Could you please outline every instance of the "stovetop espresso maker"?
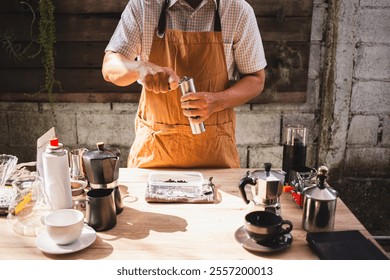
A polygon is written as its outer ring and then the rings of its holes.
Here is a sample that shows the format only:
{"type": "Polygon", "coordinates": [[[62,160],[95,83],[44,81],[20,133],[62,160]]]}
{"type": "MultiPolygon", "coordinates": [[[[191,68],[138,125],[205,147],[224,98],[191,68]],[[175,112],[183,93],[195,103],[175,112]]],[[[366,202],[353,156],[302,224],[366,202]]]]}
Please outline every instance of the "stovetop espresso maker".
{"type": "Polygon", "coordinates": [[[119,151],[114,152],[112,149],[105,148],[103,142],[97,142],[97,148],[87,151],[83,153],[83,164],[85,169],[85,173],[90,186],[92,189],[105,188],[109,188],[114,189],[115,193],[115,202],[117,214],[123,210],[123,203],[118,184],[119,171],[120,159],[119,151]]]}
{"type": "Polygon", "coordinates": [[[239,187],[240,192],[243,199],[248,205],[251,201],[247,199],[247,194],[245,188],[247,185],[251,185],[251,189],[252,199],[255,206],[257,208],[260,210],[264,210],[276,213],[276,214],[280,215],[281,211],[280,198],[283,189],[285,174],[283,171],[271,171],[272,163],[264,163],[264,170],[256,170],[252,172],[248,171],[245,177],[240,180],[239,187]]]}
{"type": "Polygon", "coordinates": [[[97,142],[97,148],[83,153],[83,162],[85,170],[86,175],[88,179],[89,183],[92,188],[112,188],[117,186],[117,182],[119,175],[119,156],[115,153],[109,149],[105,148],[103,142],[97,142]]]}

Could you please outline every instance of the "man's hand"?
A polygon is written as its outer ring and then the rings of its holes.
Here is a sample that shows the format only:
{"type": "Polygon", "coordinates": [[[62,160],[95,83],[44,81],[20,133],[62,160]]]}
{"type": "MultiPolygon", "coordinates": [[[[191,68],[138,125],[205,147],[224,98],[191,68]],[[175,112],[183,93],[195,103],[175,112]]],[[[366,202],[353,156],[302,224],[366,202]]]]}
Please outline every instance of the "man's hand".
{"type": "Polygon", "coordinates": [[[146,89],[155,93],[165,93],[171,90],[175,90],[179,85],[180,79],[177,75],[171,68],[165,67],[161,67],[154,64],[145,61],[141,67],[140,74],[140,80],[143,85],[146,89]]]}
{"type": "Polygon", "coordinates": [[[263,91],[265,79],[265,73],[263,69],[256,72],[242,76],[240,80],[231,87],[219,92],[203,92],[189,93],[181,97],[181,107],[185,116],[192,118],[190,122],[197,123],[202,122],[209,118],[213,113],[244,104],[261,93],[263,91]]]}
{"type": "Polygon", "coordinates": [[[216,107],[215,99],[216,95],[212,93],[206,92],[199,92],[193,93],[191,92],[181,97],[181,107],[185,116],[191,118],[191,123],[200,123],[206,120],[215,111],[216,107]]]}
{"type": "Polygon", "coordinates": [[[119,86],[127,86],[138,80],[144,85],[146,89],[158,93],[165,93],[170,90],[174,90],[179,86],[180,79],[174,71],[167,67],[161,67],[150,62],[138,61],[132,60],[121,54],[110,51],[108,51],[105,55],[102,68],[102,73],[105,80],[119,86]]]}

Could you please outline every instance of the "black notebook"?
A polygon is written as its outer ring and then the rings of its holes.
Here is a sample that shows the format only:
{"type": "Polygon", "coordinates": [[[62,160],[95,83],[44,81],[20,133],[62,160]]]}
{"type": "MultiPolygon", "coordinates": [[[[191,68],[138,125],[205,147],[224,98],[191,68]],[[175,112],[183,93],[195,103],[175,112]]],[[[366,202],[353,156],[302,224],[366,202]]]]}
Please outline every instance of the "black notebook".
{"type": "Polygon", "coordinates": [[[355,230],[349,231],[321,232],[311,233],[307,233],[306,239],[310,246],[316,252],[320,259],[325,260],[387,260],[389,259],[373,242],[368,239],[359,231],[355,230]]]}

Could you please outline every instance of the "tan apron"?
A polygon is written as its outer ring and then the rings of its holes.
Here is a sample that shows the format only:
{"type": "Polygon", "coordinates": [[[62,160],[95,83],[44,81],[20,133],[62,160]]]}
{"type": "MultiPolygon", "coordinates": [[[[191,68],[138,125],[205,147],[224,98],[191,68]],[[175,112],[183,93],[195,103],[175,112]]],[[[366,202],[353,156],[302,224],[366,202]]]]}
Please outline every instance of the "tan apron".
{"type": "MultiPolygon", "coordinates": [[[[193,135],[190,128],[188,118],[184,116],[180,104],[181,93],[179,89],[165,93],[157,94],[149,91],[144,88],[141,94],[137,116],[135,121],[136,135],[134,142],[130,150],[128,161],[128,167],[150,168],[235,168],[239,167],[239,157],[237,151],[235,139],[235,113],[233,109],[227,109],[213,114],[204,122],[206,130],[204,133],[193,135]]],[[[160,16],[158,31],[161,36],[154,35],[149,61],[157,65],[172,68],[180,77],[187,76],[193,78],[197,91],[216,92],[226,89],[228,85],[228,77],[217,4],[215,26],[220,31],[202,32],[187,32],[175,30],[165,30],[165,13],[170,0],[166,0],[160,16]]]]}

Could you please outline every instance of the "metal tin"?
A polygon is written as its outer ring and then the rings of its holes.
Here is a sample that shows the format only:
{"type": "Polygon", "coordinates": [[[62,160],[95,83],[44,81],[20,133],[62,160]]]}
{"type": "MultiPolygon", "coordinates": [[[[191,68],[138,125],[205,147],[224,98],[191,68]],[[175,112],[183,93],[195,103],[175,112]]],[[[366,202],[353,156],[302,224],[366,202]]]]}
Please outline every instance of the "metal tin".
{"type": "MultiPolygon", "coordinates": [[[[180,88],[183,96],[190,92],[196,92],[196,91],[193,79],[189,77],[184,76],[180,83],[180,88]]],[[[191,130],[193,134],[199,134],[205,132],[205,127],[203,122],[201,123],[193,123],[191,122],[191,118],[189,118],[191,130]]]]}

